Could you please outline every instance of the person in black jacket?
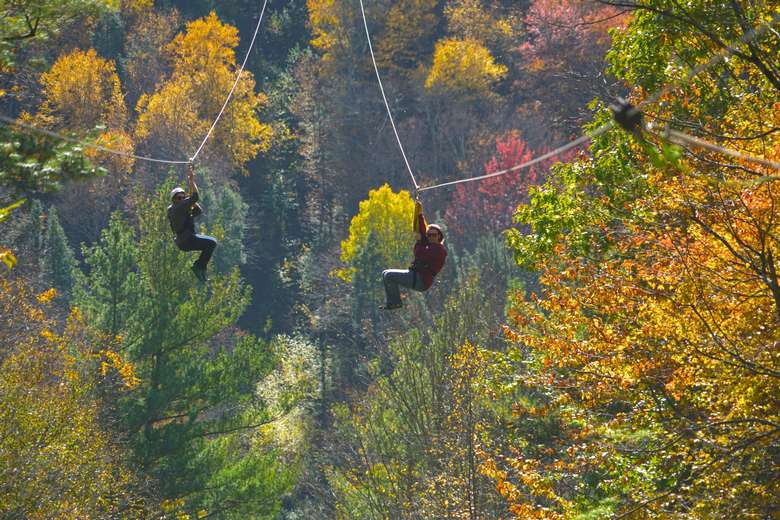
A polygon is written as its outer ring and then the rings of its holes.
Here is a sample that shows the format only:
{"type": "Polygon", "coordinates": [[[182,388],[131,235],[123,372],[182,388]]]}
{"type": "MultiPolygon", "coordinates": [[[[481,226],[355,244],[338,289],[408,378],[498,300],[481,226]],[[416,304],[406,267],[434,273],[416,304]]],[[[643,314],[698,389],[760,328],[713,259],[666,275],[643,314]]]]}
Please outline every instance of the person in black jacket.
{"type": "Polygon", "coordinates": [[[175,235],[175,243],[182,251],[201,251],[200,255],[191,268],[197,278],[203,282],[207,281],[206,271],[208,263],[218,242],[213,237],[196,234],[194,218],[202,214],[202,207],[198,204],[199,194],[192,167],[188,173],[189,196],[185,195],[185,190],[178,186],[171,191],[171,204],[167,209],[167,214],[172,229],[175,235]]]}

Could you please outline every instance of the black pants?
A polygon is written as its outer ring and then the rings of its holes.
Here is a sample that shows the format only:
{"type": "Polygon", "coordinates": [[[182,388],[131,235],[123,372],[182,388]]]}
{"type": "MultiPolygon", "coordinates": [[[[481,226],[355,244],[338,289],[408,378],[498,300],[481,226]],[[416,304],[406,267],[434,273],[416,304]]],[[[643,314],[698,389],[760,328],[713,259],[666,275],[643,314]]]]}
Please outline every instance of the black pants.
{"type": "Polygon", "coordinates": [[[183,251],[202,251],[194,265],[201,269],[205,270],[210,259],[217,244],[217,240],[208,235],[192,235],[178,236],[176,239],[177,246],[183,251]]]}

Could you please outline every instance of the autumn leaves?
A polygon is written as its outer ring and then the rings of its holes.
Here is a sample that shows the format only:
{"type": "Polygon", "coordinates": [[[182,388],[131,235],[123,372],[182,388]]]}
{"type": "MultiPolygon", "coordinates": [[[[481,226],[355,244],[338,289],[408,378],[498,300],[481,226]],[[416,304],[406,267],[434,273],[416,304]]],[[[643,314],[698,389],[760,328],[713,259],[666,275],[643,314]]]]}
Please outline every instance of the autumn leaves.
{"type": "MultiPolygon", "coordinates": [[[[141,5],[133,18],[139,29],[146,28],[152,33],[145,38],[146,47],[134,41],[136,59],[125,65],[124,75],[127,90],[137,96],[135,118],[130,115],[117,67],[113,61],[98,56],[94,49],[83,50],[77,49],[62,55],[41,78],[43,101],[35,115],[26,115],[21,118],[51,129],[69,129],[87,135],[100,124],[97,144],[126,153],[142,153],[160,157],[186,160],[198,146],[221,107],[236,78],[235,48],[239,45],[238,29],[221,22],[213,12],[204,18],[187,23],[186,30],[168,42],[164,40],[171,32],[164,30],[165,18],[176,17],[172,14],[158,14],[141,5]],[[142,75],[139,70],[140,60],[153,65],[142,75]]],[[[265,95],[255,93],[255,82],[250,72],[244,72],[238,82],[234,97],[205,152],[204,159],[223,168],[243,169],[246,162],[270,147],[273,131],[271,126],[260,121],[256,113],[266,102],[265,95]]],[[[114,172],[129,171],[134,166],[131,158],[109,158],[103,153],[93,152],[100,162],[114,172]]]]}

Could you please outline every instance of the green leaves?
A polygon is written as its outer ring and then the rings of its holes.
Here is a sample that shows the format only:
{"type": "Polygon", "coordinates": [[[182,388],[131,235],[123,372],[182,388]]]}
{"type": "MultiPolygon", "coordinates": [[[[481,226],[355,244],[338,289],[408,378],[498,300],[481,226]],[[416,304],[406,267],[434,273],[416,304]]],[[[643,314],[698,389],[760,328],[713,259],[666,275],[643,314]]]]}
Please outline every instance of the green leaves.
{"type": "Polygon", "coordinates": [[[0,186],[10,187],[14,192],[20,193],[37,191],[48,192],[60,189],[62,180],[78,179],[97,176],[105,174],[105,170],[92,164],[83,154],[83,148],[79,145],[64,142],[45,136],[29,134],[14,130],[3,124],[0,128],[0,186]]]}

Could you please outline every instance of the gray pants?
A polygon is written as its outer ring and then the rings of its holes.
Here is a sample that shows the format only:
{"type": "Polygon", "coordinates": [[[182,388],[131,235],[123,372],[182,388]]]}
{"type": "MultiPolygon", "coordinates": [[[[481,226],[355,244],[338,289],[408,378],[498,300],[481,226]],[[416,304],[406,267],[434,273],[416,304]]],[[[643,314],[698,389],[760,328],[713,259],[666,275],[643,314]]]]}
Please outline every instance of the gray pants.
{"type": "Polygon", "coordinates": [[[389,269],[382,272],[382,277],[385,288],[387,305],[390,306],[400,305],[401,301],[399,285],[401,286],[421,292],[425,290],[422,278],[412,270],[406,269],[389,269]]]}

